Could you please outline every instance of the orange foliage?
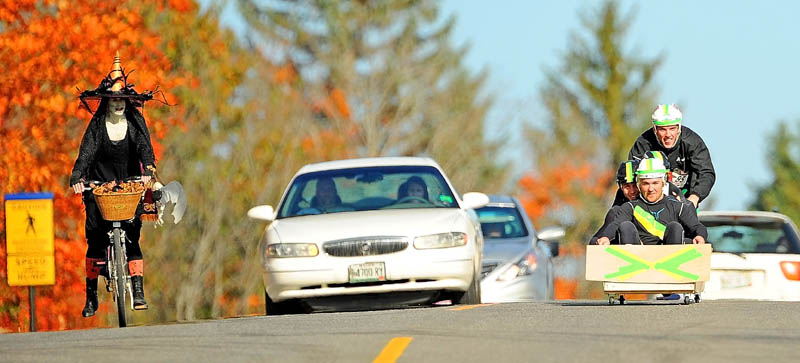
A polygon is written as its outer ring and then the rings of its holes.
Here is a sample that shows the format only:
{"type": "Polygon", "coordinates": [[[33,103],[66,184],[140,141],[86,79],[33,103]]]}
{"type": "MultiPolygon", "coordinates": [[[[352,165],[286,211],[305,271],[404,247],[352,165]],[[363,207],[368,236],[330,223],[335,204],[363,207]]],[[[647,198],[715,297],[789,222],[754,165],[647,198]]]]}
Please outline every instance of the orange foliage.
{"type": "Polygon", "coordinates": [[[603,198],[607,195],[610,181],[613,175],[611,171],[601,168],[586,160],[563,158],[564,162],[560,163],[556,162],[541,166],[537,173],[528,173],[522,176],[518,183],[521,191],[520,200],[531,219],[536,220],[544,216],[546,211],[563,206],[580,207],[582,197],[587,196],[603,198]]]}
{"type": "Polygon", "coordinates": [[[327,129],[320,131],[317,135],[307,136],[301,141],[302,151],[312,160],[331,160],[344,159],[352,156],[348,146],[347,138],[341,134],[332,130],[327,129]]]}
{"type": "Polygon", "coordinates": [[[350,110],[345,93],[341,88],[331,86],[329,87],[327,97],[314,103],[312,107],[314,111],[319,112],[330,118],[339,118],[347,120],[350,118],[350,110]]]}
{"type": "MultiPolygon", "coordinates": [[[[158,86],[168,91],[192,78],[172,68],[170,61],[161,49],[159,35],[147,29],[142,15],[143,8],[155,5],[183,12],[197,7],[189,0],[112,2],[100,0],[66,1],[62,0],[17,0],[1,2],[0,19],[6,26],[0,35],[0,128],[0,194],[21,192],[50,191],[54,192],[56,285],[36,288],[38,330],[57,330],[93,326],[105,320],[100,317],[85,320],[80,315],[84,297],[84,257],[86,246],[83,234],[83,216],[81,199],[68,189],[68,178],[77,153],[81,137],[90,117],[89,113],[79,108],[76,88],[93,90],[110,69],[114,53],[118,49],[127,72],[136,71],[131,78],[138,91],[151,90],[158,86]]],[[[26,287],[8,287],[7,282],[5,233],[0,234],[0,327],[10,331],[24,331],[28,329],[28,293],[26,287]]],[[[180,126],[181,107],[172,107],[169,119],[147,120],[152,130],[157,160],[162,149],[158,141],[165,133],[168,126],[180,126]]],[[[5,213],[0,216],[0,233],[5,231],[5,213]]],[[[100,313],[110,311],[106,306],[101,306],[100,313]]],[[[175,98],[170,94],[166,94],[168,100],[175,98]]]]}
{"type": "Polygon", "coordinates": [[[557,300],[567,300],[576,299],[577,295],[578,280],[574,279],[565,278],[559,277],[554,277],[554,298],[557,300]]]}

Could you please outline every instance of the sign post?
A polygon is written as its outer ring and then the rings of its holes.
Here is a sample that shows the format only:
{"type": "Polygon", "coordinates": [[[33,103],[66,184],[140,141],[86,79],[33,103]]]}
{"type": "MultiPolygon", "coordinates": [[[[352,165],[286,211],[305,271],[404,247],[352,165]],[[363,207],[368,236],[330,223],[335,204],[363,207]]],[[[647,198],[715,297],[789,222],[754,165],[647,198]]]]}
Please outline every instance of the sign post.
{"type": "Polygon", "coordinates": [[[34,286],[49,285],[55,285],[54,241],[53,193],[20,193],[5,195],[7,266],[8,286],[29,286],[30,318],[30,330],[35,331],[36,324],[35,309],[35,297],[34,286]]]}

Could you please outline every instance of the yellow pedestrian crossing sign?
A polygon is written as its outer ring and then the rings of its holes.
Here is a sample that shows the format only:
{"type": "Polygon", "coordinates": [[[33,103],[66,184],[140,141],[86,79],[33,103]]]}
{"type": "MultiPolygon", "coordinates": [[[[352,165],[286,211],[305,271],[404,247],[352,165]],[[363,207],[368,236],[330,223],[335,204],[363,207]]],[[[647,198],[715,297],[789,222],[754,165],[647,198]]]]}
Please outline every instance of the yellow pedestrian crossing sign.
{"type": "Polygon", "coordinates": [[[53,285],[55,283],[53,193],[19,193],[19,194],[5,194],[6,236],[7,264],[7,273],[9,286],[53,285]]]}

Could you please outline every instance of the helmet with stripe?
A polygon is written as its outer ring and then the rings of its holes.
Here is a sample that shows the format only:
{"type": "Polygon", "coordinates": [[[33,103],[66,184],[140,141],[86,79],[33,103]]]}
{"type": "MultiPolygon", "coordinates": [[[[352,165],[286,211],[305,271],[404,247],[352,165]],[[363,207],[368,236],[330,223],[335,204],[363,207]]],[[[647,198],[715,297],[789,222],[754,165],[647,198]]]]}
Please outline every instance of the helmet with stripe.
{"type": "Polygon", "coordinates": [[[622,162],[619,167],[616,176],[617,183],[621,185],[636,182],[635,177],[638,164],[638,160],[627,160],[629,161],[622,162]]]}
{"type": "Polygon", "coordinates": [[[655,110],[652,115],[652,121],[655,126],[662,126],[681,125],[682,121],[682,113],[676,105],[672,104],[659,104],[655,110]]]}
{"type": "Polygon", "coordinates": [[[644,159],[651,158],[661,159],[664,165],[665,169],[670,170],[670,163],[666,155],[661,151],[656,150],[653,150],[645,152],[643,157],[644,159]]]}
{"type": "Polygon", "coordinates": [[[662,160],[657,158],[647,158],[640,161],[636,172],[637,180],[643,179],[662,178],[666,179],[667,170],[662,160]]]}

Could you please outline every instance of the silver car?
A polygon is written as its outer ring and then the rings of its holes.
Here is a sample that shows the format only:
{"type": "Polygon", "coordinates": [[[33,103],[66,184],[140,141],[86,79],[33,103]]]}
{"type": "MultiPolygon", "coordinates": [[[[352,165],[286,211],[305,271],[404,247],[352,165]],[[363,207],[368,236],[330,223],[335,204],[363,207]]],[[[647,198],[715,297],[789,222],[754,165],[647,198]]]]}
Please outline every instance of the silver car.
{"type": "Polygon", "coordinates": [[[537,234],[530,220],[516,197],[491,195],[489,204],[476,210],[484,237],[484,253],[482,267],[481,296],[483,302],[507,302],[533,300],[549,300],[554,298],[553,265],[552,258],[558,256],[558,242],[564,235],[564,229],[560,227],[551,227],[545,228],[537,234]]]}

